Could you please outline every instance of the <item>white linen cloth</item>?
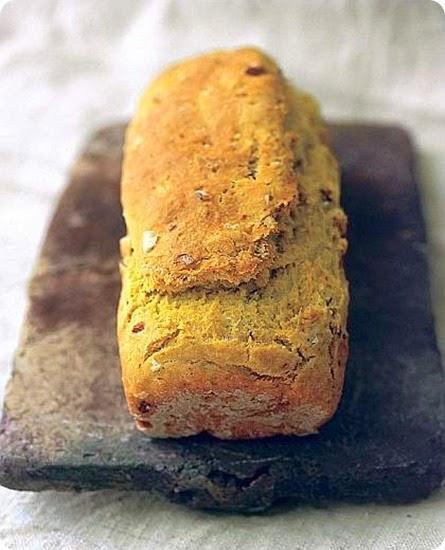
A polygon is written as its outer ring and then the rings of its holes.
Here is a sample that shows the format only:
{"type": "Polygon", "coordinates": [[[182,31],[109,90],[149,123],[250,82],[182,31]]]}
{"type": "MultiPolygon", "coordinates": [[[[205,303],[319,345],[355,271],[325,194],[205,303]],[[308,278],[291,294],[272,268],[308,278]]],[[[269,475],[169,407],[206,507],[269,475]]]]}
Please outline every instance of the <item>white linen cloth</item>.
{"type": "MultiPolygon", "coordinates": [[[[0,16],[0,336],[0,390],[4,389],[26,304],[25,286],[56,199],[65,182],[70,164],[86,136],[100,125],[130,117],[141,89],[166,63],[213,48],[250,44],[261,46],[274,55],[288,76],[318,97],[328,118],[382,120],[401,123],[411,130],[418,144],[423,201],[428,226],[433,298],[440,348],[445,351],[445,19],[439,4],[426,0],[261,0],[95,0],[37,1],[15,0],[5,5],[0,16]]],[[[150,495],[110,491],[84,494],[22,493],[0,488],[0,548],[129,549],[292,549],[379,549],[416,550],[437,548],[445,536],[445,491],[410,506],[331,505],[327,508],[299,507],[279,508],[263,516],[212,514],[188,510],[150,495]]]]}

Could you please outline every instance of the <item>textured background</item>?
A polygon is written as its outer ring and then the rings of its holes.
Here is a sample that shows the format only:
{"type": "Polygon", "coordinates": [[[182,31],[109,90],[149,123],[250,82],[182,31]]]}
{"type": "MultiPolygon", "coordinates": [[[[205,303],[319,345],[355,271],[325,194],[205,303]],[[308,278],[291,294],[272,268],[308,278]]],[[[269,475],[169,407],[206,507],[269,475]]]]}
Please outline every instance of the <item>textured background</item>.
{"type": "MultiPolygon", "coordinates": [[[[313,92],[322,102],[325,114],[331,118],[399,121],[413,131],[419,150],[419,169],[430,241],[429,251],[433,278],[432,288],[440,347],[445,352],[445,126],[445,17],[438,4],[429,1],[377,0],[349,1],[317,0],[218,0],[87,1],[13,0],[2,10],[0,18],[0,305],[0,396],[6,381],[26,302],[25,285],[54,202],[65,180],[72,158],[87,134],[98,125],[129,117],[142,87],[166,62],[213,47],[258,44],[272,53],[295,82],[313,92]]],[[[445,492],[412,506],[331,506],[326,509],[303,508],[279,509],[267,516],[216,515],[179,508],[148,495],[108,492],[93,494],[16,493],[0,487],[0,544],[8,548],[141,548],[225,548],[322,549],[327,548],[426,549],[436,548],[445,536],[445,492]]]]}

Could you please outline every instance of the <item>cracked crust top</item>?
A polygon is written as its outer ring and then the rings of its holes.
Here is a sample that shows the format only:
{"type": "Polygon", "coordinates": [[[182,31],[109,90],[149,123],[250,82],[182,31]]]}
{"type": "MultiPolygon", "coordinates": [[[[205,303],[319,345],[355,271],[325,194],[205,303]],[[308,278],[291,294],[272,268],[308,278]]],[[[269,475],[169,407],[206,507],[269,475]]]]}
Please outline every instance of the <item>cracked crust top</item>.
{"type": "Polygon", "coordinates": [[[157,290],[173,293],[197,286],[209,288],[235,287],[244,282],[257,280],[258,284],[264,283],[277,256],[277,236],[298,195],[298,178],[294,165],[301,135],[292,130],[286,84],[276,64],[264,54],[254,49],[243,49],[236,52],[217,52],[182,63],[163,73],[146,91],[127,133],[122,185],[122,200],[129,238],[128,245],[138,257],[142,268],[157,290]]]}

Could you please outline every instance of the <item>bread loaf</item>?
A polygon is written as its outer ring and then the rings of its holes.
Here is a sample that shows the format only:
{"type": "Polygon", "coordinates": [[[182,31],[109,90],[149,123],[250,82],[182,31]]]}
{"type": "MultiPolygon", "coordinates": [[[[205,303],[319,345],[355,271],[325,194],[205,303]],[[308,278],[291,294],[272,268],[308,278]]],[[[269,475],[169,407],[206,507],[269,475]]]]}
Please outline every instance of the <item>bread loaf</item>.
{"type": "Polygon", "coordinates": [[[246,48],[235,51],[218,51],[179,64],[164,72],[145,92],[126,134],[122,182],[122,203],[128,232],[121,242],[122,290],[118,314],[118,337],[124,387],[130,411],[140,428],[153,437],[177,437],[206,432],[221,438],[250,438],[283,434],[310,435],[334,414],[341,394],[348,345],[346,327],[348,292],[343,269],[346,218],[339,204],[339,170],[326,141],[326,132],[313,98],[288,85],[275,63],[260,51],[246,48]]]}

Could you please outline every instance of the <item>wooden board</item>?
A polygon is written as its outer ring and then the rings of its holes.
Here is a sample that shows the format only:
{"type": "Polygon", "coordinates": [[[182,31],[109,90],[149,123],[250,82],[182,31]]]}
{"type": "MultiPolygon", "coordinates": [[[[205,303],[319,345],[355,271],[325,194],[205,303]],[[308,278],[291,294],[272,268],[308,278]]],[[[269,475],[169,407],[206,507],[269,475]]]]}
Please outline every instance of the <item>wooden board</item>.
{"type": "Polygon", "coordinates": [[[443,473],[444,380],[435,340],[429,296],[424,227],[413,170],[413,150],[406,132],[395,127],[339,125],[332,127],[333,142],[342,165],[343,203],[348,215],[350,247],[347,262],[352,298],[350,316],[351,349],[344,394],[338,414],[317,435],[304,438],[282,437],[251,441],[223,442],[204,435],[180,440],[152,440],[135,430],[128,415],[122,394],[115,338],[115,312],[119,286],[117,241],[123,230],[118,197],[123,126],[105,128],[95,136],[73,168],[71,180],[58,205],[30,286],[30,306],[7,392],[0,432],[0,482],[8,487],[27,490],[120,488],[159,491],[171,499],[191,506],[232,510],[260,510],[283,498],[308,501],[331,499],[362,501],[409,501],[424,497],[441,484],[443,473]]]}

